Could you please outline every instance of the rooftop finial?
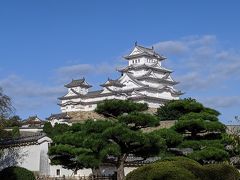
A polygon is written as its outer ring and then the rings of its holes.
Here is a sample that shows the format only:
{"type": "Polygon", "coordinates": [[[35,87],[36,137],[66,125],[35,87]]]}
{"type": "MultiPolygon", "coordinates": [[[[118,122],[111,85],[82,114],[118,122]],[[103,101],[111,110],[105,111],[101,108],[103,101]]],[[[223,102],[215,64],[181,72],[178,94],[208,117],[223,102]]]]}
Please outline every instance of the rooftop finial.
{"type": "Polygon", "coordinates": [[[152,50],[154,50],[154,46],[152,46],[152,50]]]}
{"type": "Polygon", "coordinates": [[[137,40],[135,43],[135,46],[137,46],[137,40]]]}

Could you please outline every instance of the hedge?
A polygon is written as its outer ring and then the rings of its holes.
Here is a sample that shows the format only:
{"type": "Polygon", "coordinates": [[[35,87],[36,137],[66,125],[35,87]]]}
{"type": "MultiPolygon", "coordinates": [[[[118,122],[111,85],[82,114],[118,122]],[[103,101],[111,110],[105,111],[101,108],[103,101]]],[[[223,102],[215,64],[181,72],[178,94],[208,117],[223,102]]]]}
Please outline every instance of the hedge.
{"type": "Polygon", "coordinates": [[[197,162],[193,160],[187,158],[181,157],[175,157],[171,158],[167,158],[159,161],[155,163],[143,166],[133,171],[127,175],[126,180],[191,180],[238,180],[240,177],[239,171],[232,166],[225,164],[212,164],[203,166],[197,162]]]}
{"type": "Polygon", "coordinates": [[[14,167],[9,167],[4,169],[1,171],[0,172],[0,179],[3,180],[35,180],[35,176],[34,176],[33,172],[30,171],[26,169],[21,167],[17,167],[13,166],[14,167]]]}

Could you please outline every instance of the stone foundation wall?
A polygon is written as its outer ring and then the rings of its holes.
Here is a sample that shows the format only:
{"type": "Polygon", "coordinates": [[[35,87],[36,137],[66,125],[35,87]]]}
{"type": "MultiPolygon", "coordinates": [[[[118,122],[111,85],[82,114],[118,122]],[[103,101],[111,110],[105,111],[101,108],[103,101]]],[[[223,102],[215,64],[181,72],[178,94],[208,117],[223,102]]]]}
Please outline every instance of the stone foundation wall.
{"type": "Polygon", "coordinates": [[[101,115],[93,111],[83,112],[85,111],[77,111],[75,112],[70,112],[66,113],[73,119],[69,120],[73,123],[80,122],[82,122],[89,119],[105,119],[104,116],[101,115]]]}

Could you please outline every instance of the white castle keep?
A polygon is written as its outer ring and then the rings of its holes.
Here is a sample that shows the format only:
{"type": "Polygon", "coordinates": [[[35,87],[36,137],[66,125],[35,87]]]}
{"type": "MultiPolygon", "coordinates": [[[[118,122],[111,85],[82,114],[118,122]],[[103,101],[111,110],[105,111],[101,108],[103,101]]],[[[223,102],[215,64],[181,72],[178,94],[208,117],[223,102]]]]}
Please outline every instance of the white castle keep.
{"type": "Polygon", "coordinates": [[[70,83],[65,85],[68,90],[67,94],[59,98],[60,102],[61,112],[82,111],[92,111],[96,108],[98,103],[104,100],[109,99],[131,100],[142,103],[147,103],[150,108],[157,108],[164,104],[166,101],[178,99],[182,93],[172,87],[178,83],[172,79],[170,75],[172,71],[163,67],[161,62],[167,58],[155,52],[153,46],[152,48],[148,48],[140,46],[135,43],[135,46],[130,54],[124,57],[128,62],[128,66],[124,68],[117,70],[122,74],[117,80],[108,79],[105,83],[101,85],[103,88],[97,91],[88,91],[92,86],[86,82],[85,78],[76,80],[72,80],[70,83]]]}

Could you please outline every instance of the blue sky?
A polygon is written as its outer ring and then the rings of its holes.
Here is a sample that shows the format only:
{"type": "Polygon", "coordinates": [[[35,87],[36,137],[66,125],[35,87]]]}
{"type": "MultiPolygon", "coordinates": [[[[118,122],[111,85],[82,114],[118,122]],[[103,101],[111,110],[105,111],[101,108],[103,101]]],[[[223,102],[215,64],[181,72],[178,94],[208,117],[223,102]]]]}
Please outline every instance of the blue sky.
{"type": "Polygon", "coordinates": [[[155,50],[169,58],[163,63],[166,67],[174,70],[173,78],[181,83],[176,87],[186,93],[183,97],[193,97],[206,105],[217,109],[222,113],[221,120],[226,123],[234,119],[235,115],[240,115],[240,38],[239,9],[240,1],[214,0],[210,1],[170,0],[166,1],[148,0],[115,1],[111,0],[94,1],[64,0],[14,1],[0,1],[0,84],[3,88],[5,93],[12,97],[16,112],[23,118],[36,114],[45,119],[52,113],[60,112],[57,102],[57,98],[65,93],[63,85],[73,78],[79,78],[85,76],[88,82],[94,86],[93,90],[98,89],[98,85],[104,82],[108,77],[115,78],[119,74],[115,71],[116,67],[126,65],[127,62],[122,59],[132,48],[135,41],[144,46],[154,46],[155,50]]]}

